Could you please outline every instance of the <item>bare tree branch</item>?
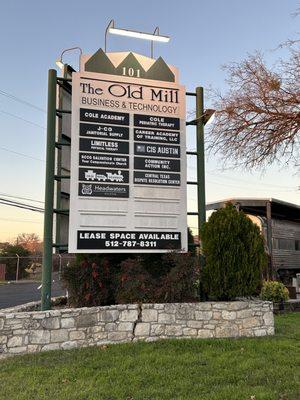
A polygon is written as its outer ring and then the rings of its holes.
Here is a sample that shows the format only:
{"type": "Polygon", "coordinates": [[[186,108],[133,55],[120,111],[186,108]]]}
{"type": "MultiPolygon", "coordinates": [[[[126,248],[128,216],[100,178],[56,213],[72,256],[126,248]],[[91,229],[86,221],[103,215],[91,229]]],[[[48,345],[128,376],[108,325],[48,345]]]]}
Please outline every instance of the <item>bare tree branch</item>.
{"type": "Polygon", "coordinates": [[[264,166],[277,160],[282,163],[299,162],[300,99],[300,50],[290,49],[290,58],[286,61],[280,59],[275,70],[268,69],[260,53],[253,54],[240,63],[233,63],[225,67],[228,75],[227,83],[230,90],[223,96],[219,92],[214,92],[215,107],[217,111],[215,121],[209,133],[209,149],[214,153],[221,154],[224,161],[251,168],[259,166],[264,166]]]}

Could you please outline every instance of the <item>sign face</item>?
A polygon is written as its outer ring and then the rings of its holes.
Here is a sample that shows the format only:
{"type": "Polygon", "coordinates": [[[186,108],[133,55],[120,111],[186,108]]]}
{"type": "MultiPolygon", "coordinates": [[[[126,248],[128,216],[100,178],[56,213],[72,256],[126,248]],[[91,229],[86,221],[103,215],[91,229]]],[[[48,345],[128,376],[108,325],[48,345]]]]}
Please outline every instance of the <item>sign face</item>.
{"type": "Polygon", "coordinates": [[[117,168],[129,168],[129,157],[127,156],[113,156],[106,154],[105,155],[99,154],[92,154],[84,152],[80,152],[79,155],[79,165],[82,166],[106,167],[117,168]]]}
{"type": "Polygon", "coordinates": [[[79,196],[83,197],[83,196],[91,198],[92,197],[101,197],[128,198],[129,196],[129,186],[127,185],[119,185],[101,184],[97,184],[93,183],[91,184],[79,183],[78,197],[79,196]]]}
{"type": "MultiPolygon", "coordinates": [[[[134,117],[134,126],[143,127],[147,127],[165,129],[169,129],[176,130],[176,131],[180,130],[180,123],[179,118],[159,117],[154,117],[150,115],[139,115],[135,114],[134,117]]],[[[172,112],[175,111],[175,107],[174,110],[170,109],[165,109],[172,112]]]]}
{"type": "Polygon", "coordinates": [[[180,146],[173,146],[152,144],[146,143],[135,143],[134,146],[134,154],[137,155],[159,156],[163,157],[180,158],[180,146]]]}
{"type": "Polygon", "coordinates": [[[126,127],[105,125],[85,123],[81,123],[80,126],[80,136],[87,137],[103,138],[112,139],[128,140],[129,138],[129,128],[126,127]]]}
{"type": "Polygon", "coordinates": [[[180,174],[159,173],[155,172],[149,172],[135,171],[134,174],[134,183],[137,184],[160,185],[175,186],[180,186],[180,174]]]}
{"type": "Polygon", "coordinates": [[[187,244],[186,170],[185,137],[185,88],[177,83],[177,72],[175,68],[167,66],[161,58],[155,60],[132,53],[116,53],[106,54],[100,50],[91,57],[83,56],[82,72],[72,74],[72,128],[70,206],[69,252],[74,253],[82,252],[95,253],[165,252],[173,250],[187,251],[187,244]]]}
{"type": "MultiPolygon", "coordinates": [[[[113,125],[123,125],[128,126],[129,124],[129,114],[127,113],[111,112],[109,111],[88,109],[82,108],[80,108],[80,120],[83,121],[90,122],[105,123],[113,125]]],[[[89,89],[91,87],[90,84],[87,84],[89,89]]],[[[84,85],[83,83],[83,87],[85,87],[84,85]]]]}
{"type": "Polygon", "coordinates": [[[124,170],[120,170],[116,171],[117,170],[103,169],[97,169],[99,168],[93,169],[79,168],[79,181],[91,181],[119,183],[129,183],[129,171],[124,170]]]}
{"type": "Polygon", "coordinates": [[[134,162],[134,167],[135,169],[146,170],[150,170],[174,172],[180,172],[180,160],[175,160],[171,159],[171,160],[164,159],[151,157],[152,158],[139,157],[135,157],[134,162]]]}
{"type": "Polygon", "coordinates": [[[98,154],[105,153],[118,153],[129,154],[129,141],[120,141],[110,140],[96,139],[84,138],[80,138],[79,149],[79,150],[91,152],[97,152],[98,154]]]}
{"type": "Polygon", "coordinates": [[[159,250],[168,249],[181,249],[181,233],[163,232],[155,232],[127,231],[100,231],[78,231],[78,247],[81,249],[90,250],[96,248],[104,248],[118,250],[130,250],[132,249],[137,250],[161,249],[159,250]]]}
{"type": "Polygon", "coordinates": [[[178,132],[173,132],[162,130],[155,130],[143,129],[137,128],[139,129],[134,129],[134,141],[138,141],[153,142],[177,144],[180,142],[180,133],[178,132]]]}

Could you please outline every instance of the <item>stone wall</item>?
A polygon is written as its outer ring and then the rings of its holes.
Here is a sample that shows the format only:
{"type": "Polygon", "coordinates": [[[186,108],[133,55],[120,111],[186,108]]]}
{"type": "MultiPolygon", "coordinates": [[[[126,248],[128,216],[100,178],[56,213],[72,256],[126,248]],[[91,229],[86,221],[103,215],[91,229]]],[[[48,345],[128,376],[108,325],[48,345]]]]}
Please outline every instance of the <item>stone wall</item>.
{"type": "Polygon", "coordinates": [[[168,338],[206,338],[249,337],[270,335],[274,334],[273,303],[258,301],[237,301],[234,302],[174,303],[167,304],[118,305],[103,307],[82,308],[74,309],[70,308],[47,311],[32,311],[12,312],[12,309],[6,310],[0,310],[0,357],[5,357],[9,355],[44,351],[58,349],[69,349],[77,347],[91,346],[140,340],[150,341],[168,338]]]}

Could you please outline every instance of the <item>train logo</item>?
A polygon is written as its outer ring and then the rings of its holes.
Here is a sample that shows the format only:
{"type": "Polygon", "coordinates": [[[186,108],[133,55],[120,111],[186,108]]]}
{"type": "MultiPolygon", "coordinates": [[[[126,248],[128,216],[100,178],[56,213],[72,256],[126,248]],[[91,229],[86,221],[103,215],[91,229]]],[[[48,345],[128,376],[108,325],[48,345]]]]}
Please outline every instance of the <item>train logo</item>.
{"type": "Polygon", "coordinates": [[[107,182],[105,181],[112,182],[116,182],[120,183],[124,181],[124,176],[123,176],[121,171],[119,170],[117,173],[107,172],[105,174],[101,174],[93,171],[94,170],[89,170],[85,172],[85,179],[88,180],[94,181],[96,180],[99,182],[107,182]]]}

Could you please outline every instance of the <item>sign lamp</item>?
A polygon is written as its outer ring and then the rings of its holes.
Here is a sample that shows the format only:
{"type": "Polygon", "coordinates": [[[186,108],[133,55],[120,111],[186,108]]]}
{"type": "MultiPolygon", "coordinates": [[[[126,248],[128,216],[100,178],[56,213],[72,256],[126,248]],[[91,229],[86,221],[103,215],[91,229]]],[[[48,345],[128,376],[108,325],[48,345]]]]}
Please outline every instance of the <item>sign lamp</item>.
{"type": "Polygon", "coordinates": [[[187,120],[186,125],[197,125],[201,120],[203,124],[204,125],[209,124],[213,121],[215,116],[216,110],[212,109],[206,109],[203,114],[199,117],[190,121],[188,121],[187,120]]]}
{"type": "Polygon", "coordinates": [[[204,112],[204,125],[209,124],[211,124],[213,121],[215,117],[216,110],[212,109],[206,109],[204,112]]]}
{"type": "MultiPolygon", "coordinates": [[[[105,34],[105,51],[106,53],[107,43],[107,35],[108,33],[118,35],[137,38],[146,40],[164,42],[169,42],[170,38],[169,36],[160,35],[159,32],[159,27],[156,27],[153,33],[154,34],[149,33],[131,30],[128,29],[118,28],[115,27],[115,21],[112,19],[109,23],[106,29],[105,34]]],[[[151,47],[151,56],[153,56],[153,47],[151,47]]]]}
{"type": "Polygon", "coordinates": [[[82,49],[79,47],[74,47],[70,48],[63,50],[61,54],[59,59],[57,61],[56,59],[56,64],[61,70],[64,66],[63,59],[63,55],[67,52],[75,50],[79,50],[80,52],[80,57],[82,54],[82,49]]]}

